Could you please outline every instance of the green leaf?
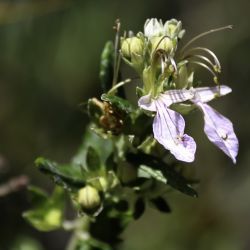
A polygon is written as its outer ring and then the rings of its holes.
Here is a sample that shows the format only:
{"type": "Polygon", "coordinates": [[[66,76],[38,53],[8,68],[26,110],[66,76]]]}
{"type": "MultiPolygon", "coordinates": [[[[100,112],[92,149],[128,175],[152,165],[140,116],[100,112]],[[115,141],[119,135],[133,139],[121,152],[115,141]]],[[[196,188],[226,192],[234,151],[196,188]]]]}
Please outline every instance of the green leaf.
{"type": "Polygon", "coordinates": [[[82,144],[79,149],[76,155],[74,156],[72,161],[73,165],[80,165],[85,166],[86,164],[86,156],[88,147],[93,147],[97,152],[99,156],[102,163],[105,163],[106,160],[111,153],[112,151],[112,141],[107,139],[105,139],[92,132],[91,128],[87,128],[86,132],[85,132],[82,144]]]}
{"type": "Polygon", "coordinates": [[[152,199],[150,199],[150,201],[154,206],[157,209],[162,212],[167,213],[171,212],[171,210],[167,202],[163,197],[160,196],[152,199]]]}
{"type": "Polygon", "coordinates": [[[101,97],[102,100],[110,103],[119,110],[120,110],[128,114],[129,112],[130,114],[133,110],[133,107],[128,101],[124,99],[114,95],[104,94],[101,97]]]}
{"type": "Polygon", "coordinates": [[[62,222],[63,218],[64,200],[64,191],[61,187],[56,187],[52,195],[42,202],[39,206],[32,210],[23,213],[23,216],[32,226],[41,231],[49,231],[57,229],[61,227],[62,222]]]}
{"type": "Polygon", "coordinates": [[[107,158],[105,162],[105,165],[107,170],[111,170],[116,171],[117,169],[117,163],[115,162],[114,153],[111,153],[107,158]]]}
{"type": "Polygon", "coordinates": [[[51,176],[53,180],[56,184],[60,185],[69,190],[76,189],[77,189],[84,186],[85,185],[85,181],[81,178],[80,178],[82,175],[80,166],[70,165],[60,165],[56,163],[41,157],[37,159],[36,159],[35,163],[37,167],[38,167],[40,171],[51,176]]]}
{"type": "Polygon", "coordinates": [[[136,154],[130,153],[126,155],[126,160],[132,164],[133,164],[139,168],[141,164],[142,165],[145,165],[151,167],[152,169],[159,170],[161,171],[163,175],[167,180],[167,184],[171,186],[173,188],[185,194],[193,197],[197,197],[198,195],[196,191],[189,185],[187,180],[171,166],[169,166],[159,158],[149,155],[141,153],[136,154]]]}
{"type": "Polygon", "coordinates": [[[44,250],[44,249],[38,240],[26,235],[22,235],[23,231],[20,236],[18,233],[18,235],[15,239],[13,236],[13,239],[8,248],[8,250],[44,250]]]}
{"type": "Polygon", "coordinates": [[[87,150],[86,161],[88,169],[88,170],[93,171],[99,170],[101,167],[101,163],[100,158],[96,150],[91,146],[89,146],[87,150]]]}
{"type": "Polygon", "coordinates": [[[34,186],[28,186],[29,196],[30,199],[32,204],[36,206],[38,206],[46,201],[47,198],[48,200],[48,195],[45,191],[38,187],[34,186]]]}
{"type": "Polygon", "coordinates": [[[144,94],[144,90],[141,88],[137,86],[136,89],[136,94],[138,98],[142,97],[144,94]]]}
{"type": "Polygon", "coordinates": [[[139,166],[138,173],[138,177],[145,178],[153,178],[157,180],[166,184],[167,182],[167,180],[164,176],[160,170],[153,169],[144,165],[140,165],[142,166],[139,166]]]}
{"type": "Polygon", "coordinates": [[[108,41],[105,45],[101,55],[100,67],[100,71],[99,76],[101,83],[101,85],[103,92],[107,92],[112,86],[113,75],[114,51],[113,41],[108,41]]]}
{"type": "Polygon", "coordinates": [[[134,207],[133,218],[136,220],[140,218],[143,214],[145,210],[145,202],[143,198],[141,197],[139,197],[136,201],[134,207]]]}
{"type": "Polygon", "coordinates": [[[89,238],[88,240],[81,240],[80,238],[77,244],[75,249],[80,250],[112,250],[112,247],[105,243],[97,240],[93,238],[89,238]]]}

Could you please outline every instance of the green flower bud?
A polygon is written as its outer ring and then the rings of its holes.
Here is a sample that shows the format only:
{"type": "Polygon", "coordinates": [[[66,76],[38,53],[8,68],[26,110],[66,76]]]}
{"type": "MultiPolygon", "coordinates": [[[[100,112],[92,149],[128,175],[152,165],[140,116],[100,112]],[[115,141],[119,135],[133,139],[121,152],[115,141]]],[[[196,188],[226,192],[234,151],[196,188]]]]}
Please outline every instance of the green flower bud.
{"type": "Polygon", "coordinates": [[[44,218],[45,223],[46,223],[52,227],[55,226],[53,227],[57,227],[61,224],[62,216],[62,211],[59,209],[54,208],[50,210],[46,214],[44,218]]]}
{"type": "Polygon", "coordinates": [[[186,31],[182,29],[182,25],[181,21],[177,21],[176,19],[172,19],[168,21],[164,24],[164,34],[170,37],[171,38],[176,38],[174,37],[181,38],[182,38],[185,32],[186,31]]]}
{"type": "Polygon", "coordinates": [[[185,65],[183,65],[179,67],[177,76],[175,80],[175,84],[177,89],[189,88],[193,86],[194,74],[194,72],[189,72],[187,66],[187,65],[183,64],[185,65]]]}
{"type": "Polygon", "coordinates": [[[153,53],[157,50],[163,50],[168,53],[174,48],[174,46],[173,42],[170,38],[162,36],[158,37],[152,37],[150,41],[151,41],[152,47],[152,53],[153,53]]]}
{"type": "Polygon", "coordinates": [[[123,40],[122,39],[121,46],[121,52],[124,57],[130,60],[132,56],[132,54],[142,55],[143,53],[143,42],[140,38],[136,37],[130,37],[132,38],[127,38],[123,40]]]}
{"type": "Polygon", "coordinates": [[[137,36],[124,39],[125,38],[121,38],[121,53],[124,60],[127,64],[134,68],[137,72],[141,74],[143,67],[145,58],[144,57],[144,38],[142,35],[138,34],[137,36]]]}
{"type": "Polygon", "coordinates": [[[78,193],[78,197],[77,200],[81,207],[84,212],[89,213],[93,213],[97,211],[101,205],[101,198],[99,194],[98,190],[89,185],[88,185],[83,188],[80,189],[78,193]]]}

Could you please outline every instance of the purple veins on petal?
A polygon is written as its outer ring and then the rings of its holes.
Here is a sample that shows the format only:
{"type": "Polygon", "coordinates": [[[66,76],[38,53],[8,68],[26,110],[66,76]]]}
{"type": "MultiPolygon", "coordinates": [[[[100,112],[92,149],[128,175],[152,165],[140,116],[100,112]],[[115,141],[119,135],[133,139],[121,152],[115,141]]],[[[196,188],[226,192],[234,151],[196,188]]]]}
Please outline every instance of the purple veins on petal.
{"type": "Polygon", "coordinates": [[[153,131],[155,139],[167,149],[179,160],[187,162],[191,162],[194,161],[194,157],[196,149],[196,144],[192,137],[184,134],[185,121],[182,116],[178,113],[170,109],[160,100],[156,100],[155,103],[157,109],[157,113],[154,119],[153,126],[153,131]]]}
{"type": "Polygon", "coordinates": [[[160,95],[159,98],[166,106],[170,106],[172,104],[182,102],[193,98],[194,97],[194,93],[192,91],[184,89],[176,89],[174,90],[169,90],[160,95]]]}
{"type": "Polygon", "coordinates": [[[195,101],[208,102],[212,100],[217,97],[226,95],[227,94],[231,92],[232,90],[231,88],[225,85],[219,85],[221,86],[209,87],[202,87],[193,89],[193,91],[195,94],[195,99],[198,99],[195,101]]]}
{"type": "Polygon", "coordinates": [[[156,108],[155,101],[153,101],[151,100],[151,96],[149,95],[144,95],[146,96],[142,96],[138,101],[138,106],[143,109],[146,110],[150,111],[154,111],[158,110],[156,108]]]}
{"type": "Polygon", "coordinates": [[[202,111],[204,115],[204,131],[206,134],[209,140],[213,143],[219,148],[227,155],[233,160],[233,163],[236,163],[236,157],[238,153],[239,144],[236,136],[233,129],[233,126],[230,120],[225,117],[208,105],[200,102],[195,103],[202,111]]]}

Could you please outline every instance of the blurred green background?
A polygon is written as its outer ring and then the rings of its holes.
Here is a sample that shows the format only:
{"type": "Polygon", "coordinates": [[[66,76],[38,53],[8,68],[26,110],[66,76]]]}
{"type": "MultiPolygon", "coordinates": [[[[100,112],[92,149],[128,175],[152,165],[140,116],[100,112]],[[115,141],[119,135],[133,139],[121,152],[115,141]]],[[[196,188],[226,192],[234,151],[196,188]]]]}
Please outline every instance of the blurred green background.
{"type": "MultiPolygon", "coordinates": [[[[200,197],[196,200],[175,192],[169,194],[169,202],[173,210],[172,214],[163,215],[149,208],[143,217],[130,225],[123,235],[124,241],[120,248],[124,250],[151,250],[155,249],[178,250],[250,250],[250,158],[249,135],[250,119],[249,115],[250,67],[250,36],[249,19],[250,2],[246,0],[212,0],[200,1],[196,0],[152,1],[96,1],[31,0],[23,1],[0,1],[0,181],[0,189],[12,178],[22,175],[28,175],[31,183],[50,189],[51,182],[34,168],[33,162],[36,157],[41,155],[60,162],[67,162],[72,156],[80,145],[87,117],[80,112],[79,104],[93,96],[99,96],[101,92],[98,77],[100,53],[106,40],[114,38],[112,27],[115,19],[120,18],[123,29],[141,31],[146,18],[155,17],[166,20],[174,17],[181,20],[187,32],[184,38],[185,42],[198,33],[214,28],[230,24],[234,24],[234,29],[204,37],[199,43],[215,51],[221,61],[223,69],[222,83],[227,84],[233,88],[232,94],[214,103],[218,110],[233,121],[235,129],[240,141],[240,148],[237,166],[233,165],[229,159],[209,142],[203,133],[203,121],[200,113],[196,112],[188,118],[189,130],[198,143],[197,157],[195,163],[187,165],[201,181],[198,189],[200,197]]],[[[21,218],[21,212],[30,207],[25,189],[5,195],[0,195],[0,250],[35,250],[39,249],[54,250],[63,250],[69,234],[60,231],[49,233],[38,233],[21,218]]],[[[208,75],[204,74],[209,84],[208,75]]]]}

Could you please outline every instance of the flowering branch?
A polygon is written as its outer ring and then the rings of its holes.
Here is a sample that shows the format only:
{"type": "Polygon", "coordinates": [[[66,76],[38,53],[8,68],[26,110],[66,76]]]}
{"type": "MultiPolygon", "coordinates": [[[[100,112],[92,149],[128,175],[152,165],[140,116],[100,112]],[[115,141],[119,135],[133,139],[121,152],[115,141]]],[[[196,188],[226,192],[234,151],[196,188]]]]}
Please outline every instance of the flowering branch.
{"type": "Polygon", "coordinates": [[[185,164],[195,160],[196,144],[195,139],[185,133],[185,121],[184,117],[194,110],[200,110],[204,118],[204,131],[210,141],[232,159],[235,164],[238,151],[238,141],[230,121],[207,104],[214,99],[224,96],[232,91],[230,87],[219,84],[218,76],[221,71],[221,66],[216,54],[209,49],[201,47],[187,49],[194,41],[210,33],[230,28],[229,26],[202,33],[191,40],[179,52],[178,46],[185,33],[181,22],[173,19],[164,23],[154,18],[146,20],[143,31],[134,35],[130,32],[124,32],[130,36],[120,37],[120,22],[116,21],[116,33],[115,44],[107,41],[101,57],[100,78],[103,93],[100,98],[90,98],[86,106],[86,110],[90,119],[90,123],[86,131],[79,151],[68,164],[59,164],[43,158],[38,158],[35,163],[39,170],[52,178],[56,185],[55,190],[50,196],[41,189],[34,187],[30,188],[34,203],[34,209],[24,213],[24,217],[36,228],[43,231],[55,230],[61,227],[67,230],[72,230],[72,238],[68,245],[68,250],[79,249],[98,249],[107,250],[116,249],[121,242],[120,235],[130,222],[139,218],[144,212],[148,204],[165,213],[172,212],[167,200],[167,193],[170,189],[174,189],[192,197],[197,197],[197,193],[191,184],[198,183],[190,176],[184,174],[185,164]],[[135,88],[138,99],[138,105],[134,105],[126,95],[124,89],[126,84],[135,84],[131,79],[121,79],[120,66],[121,59],[137,72],[141,84],[135,88]],[[191,64],[196,64],[206,69],[212,74],[215,86],[200,86],[191,64]],[[77,214],[75,219],[69,223],[64,214],[65,194],[69,196],[77,214]]]}

